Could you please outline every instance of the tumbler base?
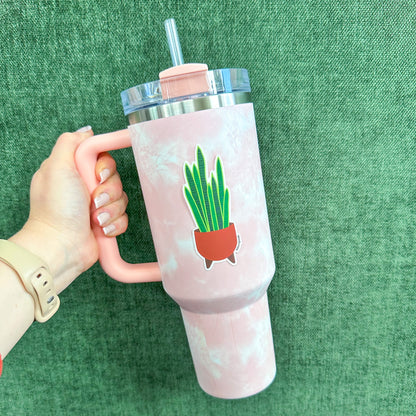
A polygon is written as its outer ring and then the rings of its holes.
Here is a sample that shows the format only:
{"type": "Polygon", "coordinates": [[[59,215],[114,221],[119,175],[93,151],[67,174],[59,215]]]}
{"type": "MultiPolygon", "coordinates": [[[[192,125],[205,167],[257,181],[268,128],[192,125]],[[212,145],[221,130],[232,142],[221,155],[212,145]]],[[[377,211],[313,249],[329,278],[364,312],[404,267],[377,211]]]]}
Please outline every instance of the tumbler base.
{"type": "Polygon", "coordinates": [[[256,302],[244,308],[230,312],[215,314],[200,314],[181,309],[190,348],[199,384],[204,391],[213,396],[226,399],[234,399],[246,397],[259,393],[271,384],[276,374],[276,367],[268,304],[267,293],[256,302]]]}

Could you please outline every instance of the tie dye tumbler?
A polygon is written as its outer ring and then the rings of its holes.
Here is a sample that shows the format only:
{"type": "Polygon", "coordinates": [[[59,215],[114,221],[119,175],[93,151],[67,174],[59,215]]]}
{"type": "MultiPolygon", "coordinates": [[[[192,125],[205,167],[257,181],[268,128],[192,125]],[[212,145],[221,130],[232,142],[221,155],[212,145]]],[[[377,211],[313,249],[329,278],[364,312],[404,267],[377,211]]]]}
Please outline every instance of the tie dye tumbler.
{"type": "Polygon", "coordinates": [[[210,71],[206,64],[184,64],[174,21],[170,19],[164,22],[174,67],[161,71],[159,80],[130,88],[121,94],[124,111],[129,121],[128,129],[92,137],[81,144],[76,153],[77,167],[91,193],[97,185],[94,168],[99,153],[132,146],[157,257],[157,263],[129,264],[120,257],[116,239],[105,237],[99,227],[94,227],[100,251],[100,263],[108,275],[117,280],[130,283],[162,280],[164,289],[180,306],[198,381],[204,391],[216,397],[231,399],[250,396],[264,390],[274,380],[276,368],[267,296],[267,289],[275,272],[275,268],[258,147],[253,106],[250,100],[250,86],[247,70],[231,68],[210,71]]]}

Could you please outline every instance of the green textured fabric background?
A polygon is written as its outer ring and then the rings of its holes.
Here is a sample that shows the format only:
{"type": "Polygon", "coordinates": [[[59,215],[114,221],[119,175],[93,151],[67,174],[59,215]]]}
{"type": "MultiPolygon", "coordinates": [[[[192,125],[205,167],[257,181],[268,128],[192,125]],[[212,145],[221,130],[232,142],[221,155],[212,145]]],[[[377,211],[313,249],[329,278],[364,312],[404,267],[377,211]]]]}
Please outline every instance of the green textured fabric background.
{"type": "MultiPolygon", "coordinates": [[[[197,383],[178,306],[164,293],[161,284],[124,285],[108,278],[97,263],[62,294],[59,314],[46,324],[34,324],[5,360],[4,373],[0,380],[0,414],[6,416],[37,415],[416,415],[416,336],[415,229],[416,133],[416,2],[412,1],[225,1],[18,1],[0,0],[0,237],[7,238],[22,226],[28,214],[28,193],[31,176],[49,153],[58,135],[91,124],[97,134],[126,127],[118,93],[130,86],[157,79],[159,71],[171,66],[162,20],[171,17],[176,19],[186,62],[206,62],[210,68],[241,67],[249,69],[277,270],[268,292],[278,371],[275,382],[258,396],[230,402],[206,396],[197,383]]],[[[130,229],[119,240],[123,256],[131,261],[154,261],[155,257],[131,151],[123,150],[114,154],[130,201],[130,229]]]]}

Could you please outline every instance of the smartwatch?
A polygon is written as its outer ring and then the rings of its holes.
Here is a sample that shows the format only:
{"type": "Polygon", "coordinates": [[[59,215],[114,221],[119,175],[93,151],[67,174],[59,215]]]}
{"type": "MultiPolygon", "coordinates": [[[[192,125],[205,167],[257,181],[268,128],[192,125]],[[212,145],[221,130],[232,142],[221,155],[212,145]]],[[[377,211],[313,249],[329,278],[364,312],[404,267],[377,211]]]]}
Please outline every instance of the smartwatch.
{"type": "MultiPolygon", "coordinates": [[[[32,297],[34,301],[34,315],[36,320],[40,322],[45,322],[51,318],[59,308],[60,302],[54,286],[53,278],[46,264],[38,257],[32,253],[18,245],[7,240],[0,240],[0,261],[4,262],[16,272],[26,290],[32,297]]],[[[0,361],[0,369],[1,367],[1,359],[0,361]]]]}

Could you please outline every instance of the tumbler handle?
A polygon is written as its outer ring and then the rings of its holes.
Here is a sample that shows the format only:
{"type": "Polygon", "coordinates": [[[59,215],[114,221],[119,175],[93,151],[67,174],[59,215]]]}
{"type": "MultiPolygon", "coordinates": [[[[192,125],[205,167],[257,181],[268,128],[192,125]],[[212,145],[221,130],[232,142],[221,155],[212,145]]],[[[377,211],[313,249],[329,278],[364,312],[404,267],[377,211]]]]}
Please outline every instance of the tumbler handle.
{"type": "MultiPolygon", "coordinates": [[[[96,238],[99,250],[99,261],[104,271],[112,278],[118,281],[126,283],[135,283],[161,281],[161,275],[158,263],[153,263],[133,264],[125,262],[120,255],[117,241],[115,237],[110,238],[105,236],[101,228],[97,225],[91,225],[96,238]]],[[[75,155],[75,160],[77,168],[88,189],[90,195],[99,184],[95,174],[95,167],[97,160],[99,154],[103,152],[131,147],[131,140],[128,129],[118,131],[94,136],[87,139],[80,144],[75,155]]]]}

